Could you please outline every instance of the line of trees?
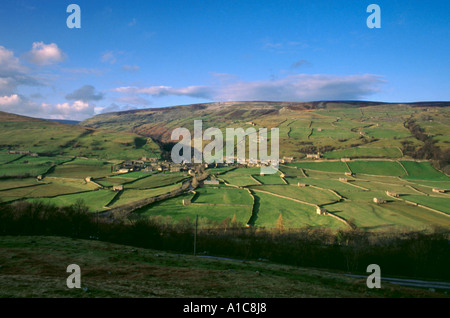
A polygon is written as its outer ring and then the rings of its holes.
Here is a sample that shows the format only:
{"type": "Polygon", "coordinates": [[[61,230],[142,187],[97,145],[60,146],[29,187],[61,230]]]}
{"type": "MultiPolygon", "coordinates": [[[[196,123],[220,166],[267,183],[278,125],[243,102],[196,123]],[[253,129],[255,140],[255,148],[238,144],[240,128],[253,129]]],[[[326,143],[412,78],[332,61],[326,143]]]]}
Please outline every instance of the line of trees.
{"type": "Polygon", "coordinates": [[[431,160],[434,167],[445,172],[446,174],[450,173],[450,148],[445,149],[443,150],[439,147],[435,145],[436,142],[431,135],[426,134],[423,128],[421,128],[413,118],[409,118],[404,125],[411,133],[416,139],[423,142],[423,145],[419,147],[414,146],[410,141],[402,141],[403,150],[402,150],[405,155],[408,155],[416,159],[422,159],[431,160]]]}
{"type": "MultiPolygon", "coordinates": [[[[212,222],[205,219],[201,220],[197,238],[197,252],[205,254],[255,260],[262,258],[274,262],[299,266],[323,268],[363,274],[369,264],[377,264],[381,267],[383,275],[394,275],[421,278],[433,278],[443,280],[450,280],[450,230],[436,229],[430,231],[371,233],[356,229],[333,231],[328,228],[306,228],[291,230],[285,229],[281,216],[278,228],[268,229],[248,228],[229,218],[221,222],[212,222]]],[[[194,222],[188,219],[183,219],[177,222],[168,217],[138,218],[131,220],[111,223],[89,211],[84,202],[79,201],[72,206],[62,207],[41,203],[17,202],[13,204],[4,204],[0,206],[0,235],[51,235],[87,239],[95,238],[103,241],[140,247],[191,254],[193,250],[194,222]]]]}

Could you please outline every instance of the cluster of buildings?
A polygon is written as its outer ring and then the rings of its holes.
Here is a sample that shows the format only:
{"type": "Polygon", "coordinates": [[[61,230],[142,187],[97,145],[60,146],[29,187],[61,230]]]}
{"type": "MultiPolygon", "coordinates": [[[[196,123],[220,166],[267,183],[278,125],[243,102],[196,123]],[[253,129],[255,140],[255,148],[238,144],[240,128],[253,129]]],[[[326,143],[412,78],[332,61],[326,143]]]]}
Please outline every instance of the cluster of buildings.
{"type": "MultiPolygon", "coordinates": [[[[193,163],[176,163],[165,160],[161,160],[157,158],[150,158],[144,157],[138,160],[127,160],[118,165],[113,166],[113,172],[120,173],[126,173],[134,171],[149,172],[157,172],[155,171],[163,172],[168,171],[166,172],[194,171],[199,164],[193,163]]],[[[226,166],[232,166],[235,164],[221,163],[213,163],[211,164],[203,163],[204,168],[214,168],[226,166]]]]}
{"type": "Polygon", "coordinates": [[[6,152],[9,154],[15,154],[26,155],[34,157],[38,157],[38,154],[30,151],[28,150],[10,150],[6,152]]]}

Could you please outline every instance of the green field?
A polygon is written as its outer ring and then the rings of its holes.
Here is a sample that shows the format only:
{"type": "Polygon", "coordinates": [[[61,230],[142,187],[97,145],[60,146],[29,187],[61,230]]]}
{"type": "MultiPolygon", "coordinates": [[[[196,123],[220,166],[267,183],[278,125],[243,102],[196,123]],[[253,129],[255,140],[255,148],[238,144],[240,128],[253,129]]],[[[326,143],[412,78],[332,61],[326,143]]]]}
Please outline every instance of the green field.
{"type": "Polygon", "coordinates": [[[9,154],[5,152],[1,152],[0,155],[0,164],[6,163],[12,161],[13,161],[21,157],[23,155],[17,154],[9,154]]]}
{"type": "Polygon", "coordinates": [[[120,206],[138,201],[156,196],[167,193],[173,190],[181,187],[181,184],[174,184],[176,185],[165,186],[152,189],[128,189],[126,188],[114,198],[113,202],[108,206],[111,208],[119,207],[120,206]]]}
{"type": "Polygon", "coordinates": [[[450,199],[450,196],[444,197],[438,197],[419,195],[411,194],[407,194],[409,195],[404,195],[400,198],[410,201],[444,212],[450,215],[450,207],[449,203],[450,199]]]}
{"type": "Polygon", "coordinates": [[[144,156],[161,158],[161,151],[152,138],[157,138],[159,142],[167,142],[167,133],[177,127],[193,128],[193,119],[204,119],[204,129],[214,126],[224,131],[230,127],[276,127],[280,129],[280,157],[293,156],[294,162],[280,166],[280,171],[275,174],[260,175],[260,167],[246,168],[235,166],[205,169],[212,176],[217,174],[221,184],[204,186],[195,189],[197,195],[189,194],[158,202],[139,210],[140,216],[161,215],[180,220],[185,217],[194,218],[197,214],[207,224],[206,220],[221,222],[234,216],[244,225],[250,220],[252,211],[259,213],[254,226],[275,227],[281,213],[287,227],[310,226],[325,226],[335,229],[350,226],[332,217],[315,215],[314,205],[322,205],[332,213],[364,230],[375,231],[398,228],[421,229],[436,226],[449,227],[449,193],[433,193],[433,188],[450,190],[450,177],[437,170],[427,161],[412,160],[412,155],[402,147],[406,144],[418,151],[425,144],[412,135],[405,125],[406,118],[413,118],[444,152],[448,147],[448,107],[430,108],[425,105],[326,102],[322,104],[247,102],[231,103],[205,104],[200,107],[190,105],[157,110],[141,110],[131,113],[103,114],[85,121],[86,127],[62,124],[0,112],[0,201],[7,202],[18,200],[44,200],[61,206],[75,203],[77,199],[83,199],[92,211],[103,210],[105,205],[115,208],[165,193],[178,187],[192,177],[185,173],[146,173],[135,171],[123,174],[114,173],[113,169],[126,159],[137,160],[144,156]],[[398,193],[400,198],[443,212],[443,214],[387,196],[386,191],[398,193]],[[24,150],[38,153],[38,157],[6,154],[7,150],[24,150]],[[323,153],[321,160],[304,160],[309,153],[323,153]],[[124,191],[112,192],[113,185],[124,185],[124,191]],[[191,205],[182,206],[182,198],[192,198],[191,205]],[[386,200],[386,204],[373,204],[374,197],[386,200]],[[36,181],[37,175],[43,175],[43,181],[36,181]],[[249,193],[248,188],[254,193],[256,203],[249,193]],[[297,183],[305,183],[307,187],[298,187],[297,183]],[[91,177],[93,182],[85,182],[86,177],[91,177]],[[286,185],[281,177],[281,173],[285,174],[286,185]],[[339,159],[352,158],[347,163],[339,159]],[[343,177],[348,178],[348,182],[338,180],[343,177]],[[351,171],[354,176],[344,176],[351,171]]]}
{"type": "Polygon", "coordinates": [[[52,198],[30,199],[28,201],[35,201],[37,200],[41,202],[54,204],[57,206],[69,206],[75,204],[79,200],[83,200],[87,206],[92,212],[101,211],[105,210],[104,206],[113,199],[116,193],[110,190],[103,190],[91,191],[79,193],[74,194],[62,195],[52,198]]]}
{"type": "Polygon", "coordinates": [[[331,151],[324,154],[324,158],[330,159],[347,158],[398,158],[402,157],[401,151],[397,148],[384,147],[382,148],[367,148],[357,147],[353,148],[331,151]]]}
{"type": "Polygon", "coordinates": [[[187,174],[181,173],[163,173],[151,175],[137,180],[129,184],[127,184],[127,188],[134,189],[146,189],[160,187],[177,183],[188,178],[187,174]]]}
{"type": "Polygon", "coordinates": [[[47,172],[52,166],[51,164],[41,163],[33,163],[27,164],[21,163],[17,163],[13,163],[5,164],[0,165],[0,177],[35,177],[43,174],[47,172]]]}
{"type": "Polygon", "coordinates": [[[450,177],[448,177],[444,174],[435,169],[429,162],[404,161],[400,161],[405,168],[408,172],[408,176],[404,176],[403,178],[408,179],[429,180],[436,181],[450,181],[450,177]]]}
{"type": "MultiPolygon", "coordinates": [[[[160,216],[169,217],[175,221],[187,218],[194,220],[198,214],[200,221],[200,227],[203,220],[208,220],[220,223],[227,219],[231,221],[236,214],[236,221],[244,225],[250,220],[252,208],[252,205],[220,205],[212,206],[216,201],[210,200],[214,197],[222,195],[228,196],[225,194],[220,194],[212,195],[202,191],[204,189],[198,189],[199,198],[204,197],[201,201],[204,199],[205,202],[198,204],[195,200],[192,204],[184,206],[181,200],[188,200],[193,198],[194,194],[187,194],[152,204],[145,208],[139,210],[139,215],[146,217],[153,216],[160,216]]],[[[246,194],[241,194],[242,199],[246,194]]],[[[209,188],[203,191],[209,191],[209,188]]]]}
{"type": "MultiPolygon", "coordinates": [[[[340,161],[301,162],[280,166],[280,172],[284,173],[288,184],[283,183],[279,173],[260,176],[260,168],[219,168],[206,170],[212,175],[220,171],[220,177],[228,184],[208,185],[196,189],[196,195],[188,194],[154,203],[138,210],[140,217],[162,216],[177,220],[199,216],[204,225],[209,221],[220,223],[235,217],[242,225],[249,222],[258,227],[277,227],[277,221],[281,213],[285,227],[313,226],[325,226],[336,229],[350,226],[330,216],[320,216],[315,213],[315,205],[324,206],[329,212],[367,231],[381,231],[389,229],[422,229],[437,226],[450,226],[450,218],[431,210],[386,196],[386,191],[398,193],[401,198],[449,214],[449,194],[433,193],[432,188],[449,188],[448,177],[436,170],[427,162],[376,160],[353,160],[347,163],[354,174],[347,182],[338,181],[348,170],[347,165],[340,161]],[[388,203],[379,205],[372,202],[375,197],[384,199],[388,203]],[[239,189],[235,186],[251,188],[256,202],[246,189],[239,189]],[[182,199],[192,199],[191,205],[182,205],[182,199]],[[299,188],[298,183],[307,184],[299,188]]],[[[7,202],[23,199],[51,202],[59,206],[74,204],[78,199],[82,199],[92,211],[104,211],[105,207],[114,208],[167,193],[180,187],[182,182],[190,177],[185,173],[143,173],[138,171],[124,174],[111,173],[112,162],[78,158],[65,163],[66,158],[43,157],[27,164],[12,163],[0,165],[18,170],[8,170],[13,174],[23,171],[26,165],[56,164],[41,182],[31,178],[18,178],[0,179],[0,201],[7,202]],[[124,191],[112,192],[111,186],[124,184],[124,191]],[[83,180],[88,176],[94,177],[95,183],[83,180]],[[109,189],[98,189],[98,184],[109,189]]]]}
{"type": "Polygon", "coordinates": [[[69,178],[79,178],[83,179],[87,177],[98,178],[107,176],[112,174],[111,169],[111,163],[105,161],[99,160],[79,159],[75,159],[75,160],[58,166],[48,175],[52,177],[69,178]]]}
{"type": "Polygon", "coordinates": [[[259,204],[256,212],[256,216],[253,220],[255,226],[262,227],[273,228],[277,227],[277,222],[281,214],[283,221],[284,228],[313,227],[327,227],[335,229],[338,228],[345,228],[345,225],[339,221],[329,216],[323,216],[317,215],[314,207],[286,199],[276,197],[272,195],[255,191],[255,198],[259,204]]]}
{"type": "Polygon", "coordinates": [[[344,162],[338,161],[332,161],[330,162],[303,162],[288,164],[288,166],[296,167],[305,169],[309,169],[322,171],[335,172],[340,172],[344,173],[349,171],[347,167],[344,162]]]}
{"type": "Polygon", "coordinates": [[[358,174],[380,175],[389,176],[403,176],[407,174],[398,162],[392,161],[349,161],[348,164],[352,172],[358,174]]]}

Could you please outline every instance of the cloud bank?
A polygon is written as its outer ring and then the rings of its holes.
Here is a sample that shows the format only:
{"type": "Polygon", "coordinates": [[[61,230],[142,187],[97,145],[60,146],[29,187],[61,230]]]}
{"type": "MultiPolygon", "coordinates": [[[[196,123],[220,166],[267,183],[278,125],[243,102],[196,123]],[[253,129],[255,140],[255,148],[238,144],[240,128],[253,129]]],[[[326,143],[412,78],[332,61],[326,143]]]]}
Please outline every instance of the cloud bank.
{"type": "Polygon", "coordinates": [[[168,86],[132,87],[119,87],[112,90],[121,93],[139,95],[137,94],[150,95],[154,97],[175,96],[184,96],[207,99],[217,101],[250,101],[255,100],[296,102],[318,100],[354,100],[366,98],[369,95],[379,92],[384,81],[381,76],[370,74],[339,76],[335,75],[313,74],[299,74],[287,76],[281,79],[261,81],[240,81],[217,86],[191,86],[179,88],[175,88],[168,86]]]}

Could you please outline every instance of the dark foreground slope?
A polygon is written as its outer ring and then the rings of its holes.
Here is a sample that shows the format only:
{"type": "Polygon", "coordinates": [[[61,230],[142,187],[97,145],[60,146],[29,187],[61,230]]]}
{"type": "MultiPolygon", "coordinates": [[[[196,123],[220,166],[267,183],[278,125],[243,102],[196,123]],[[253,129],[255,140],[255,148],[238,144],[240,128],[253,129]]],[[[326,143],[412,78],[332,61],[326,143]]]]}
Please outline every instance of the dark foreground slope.
{"type": "Polygon", "coordinates": [[[446,297],[446,293],[403,287],[383,282],[381,289],[367,289],[366,279],[348,277],[343,274],[260,262],[206,258],[183,255],[94,241],[56,237],[40,237],[24,236],[20,237],[2,236],[0,240],[0,297],[171,297],[212,297],[255,298],[346,297],[446,297]],[[68,264],[78,264],[81,269],[81,289],[68,289],[65,281],[69,275],[66,271],[68,264]]]}

